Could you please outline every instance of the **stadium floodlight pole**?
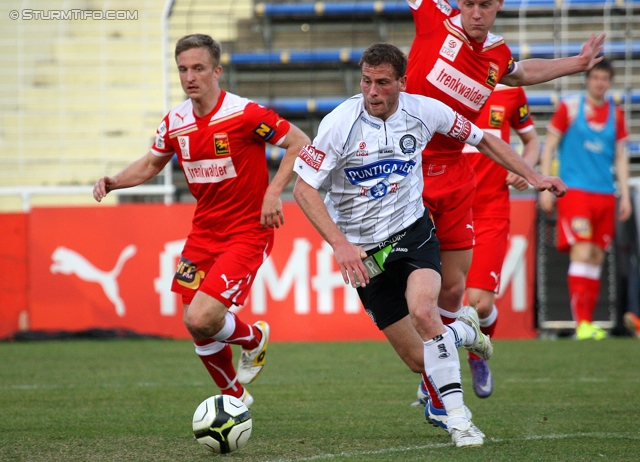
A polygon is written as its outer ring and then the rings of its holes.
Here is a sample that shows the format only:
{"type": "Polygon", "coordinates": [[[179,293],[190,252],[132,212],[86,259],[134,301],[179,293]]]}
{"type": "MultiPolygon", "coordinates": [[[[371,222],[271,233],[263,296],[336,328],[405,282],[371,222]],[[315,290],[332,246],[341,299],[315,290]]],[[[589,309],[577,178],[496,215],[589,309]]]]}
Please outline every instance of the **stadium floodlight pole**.
{"type": "MultiPolygon", "coordinates": [[[[175,0],[166,0],[161,19],[162,49],[163,76],[164,92],[165,99],[164,112],[167,113],[171,108],[170,86],[169,53],[169,19],[171,15],[175,0]]],[[[171,161],[166,164],[163,170],[164,185],[168,188],[172,185],[172,163],[171,161]]],[[[164,201],[166,205],[170,205],[173,201],[173,195],[168,193],[164,195],[164,201]]]]}

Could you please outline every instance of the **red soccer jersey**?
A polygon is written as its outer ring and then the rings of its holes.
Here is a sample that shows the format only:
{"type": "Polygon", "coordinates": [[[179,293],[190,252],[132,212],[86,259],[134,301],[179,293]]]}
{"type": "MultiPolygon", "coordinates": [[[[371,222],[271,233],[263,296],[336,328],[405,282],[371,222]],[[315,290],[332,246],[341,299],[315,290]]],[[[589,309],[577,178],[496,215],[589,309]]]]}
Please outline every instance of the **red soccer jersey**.
{"type": "MultiPolygon", "coordinates": [[[[549,122],[548,129],[553,132],[561,136],[564,135],[575,119],[578,112],[578,105],[581,98],[576,96],[564,100],[560,102],[556,111],[553,115],[549,122]]],[[[588,123],[593,130],[600,131],[605,127],[609,114],[609,103],[607,102],[600,106],[594,106],[585,97],[585,115],[588,123]]],[[[615,106],[616,114],[615,124],[617,141],[623,140],[628,137],[628,133],[622,108],[615,106]]]]}
{"type": "Polygon", "coordinates": [[[265,142],[277,145],[289,130],[290,124],[274,112],[244,98],[222,91],[216,107],[208,114],[202,118],[195,116],[191,100],[187,100],[170,111],[159,126],[152,150],[156,155],[171,155],[175,152],[187,180],[190,191],[197,201],[190,238],[202,239],[206,242],[221,242],[234,235],[250,233],[270,233],[274,230],[260,226],[260,217],[263,199],[269,180],[265,151],[265,142]]]}
{"type": "MultiPolygon", "coordinates": [[[[468,153],[467,159],[475,172],[477,188],[473,206],[473,218],[510,218],[509,191],[506,182],[507,170],[486,156],[480,153],[474,147],[466,146],[463,152],[468,153]]],[[[521,133],[534,129],[534,123],[530,114],[528,104],[524,90],[520,87],[510,87],[499,85],[488,100],[476,122],[477,126],[509,143],[511,128],[521,133]]]]}
{"type": "MultiPolygon", "coordinates": [[[[419,94],[440,100],[471,121],[475,121],[494,88],[503,76],[514,71],[515,67],[511,52],[502,37],[490,33],[482,44],[469,39],[462,26],[459,12],[455,10],[444,0],[424,0],[416,6],[410,3],[416,29],[416,34],[409,54],[407,74],[407,92],[419,94]]],[[[450,164],[458,160],[457,155],[460,155],[464,144],[436,133],[423,153],[423,157],[426,163],[441,164],[450,164]]]]}

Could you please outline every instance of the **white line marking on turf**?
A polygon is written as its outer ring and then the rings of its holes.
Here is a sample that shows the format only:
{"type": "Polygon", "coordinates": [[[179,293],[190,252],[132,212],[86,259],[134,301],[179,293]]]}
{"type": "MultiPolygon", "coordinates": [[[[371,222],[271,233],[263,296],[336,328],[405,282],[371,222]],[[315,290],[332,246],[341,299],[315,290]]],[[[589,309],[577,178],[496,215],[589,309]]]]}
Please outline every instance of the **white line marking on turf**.
{"type": "MultiPolygon", "coordinates": [[[[421,450],[441,448],[452,446],[452,443],[434,443],[434,444],[396,448],[392,448],[369,451],[363,451],[343,452],[335,454],[325,454],[303,458],[289,459],[276,459],[265,462],[299,462],[341,458],[346,457],[388,454],[421,450]]],[[[522,441],[551,440],[579,438],[614,439],[623,439],[640,440],[640,434],[616,433],[584,433],[540,435],[534,435],[518,438],[488,438],[487,441],[495,443],[522,441]]]]}
{"type": "MultiPolygon", "coordinates": [[[[199,382],[177,383],[144,382],[128,383],[104,383],[95,385],[96,387],[105,388],[127,388],[138,387],[142,388],[163,387],[180,387],[187,386],[198,387],[203,386],[207,383],[200,381],[199,382]]],[[[88,386],[87,385],[67,384],[51,384],[47,385],[35,384],[18,384],[14,385],[4,385],[0,386],[0,390],[35,390],[68,389],[88,386]]]]}

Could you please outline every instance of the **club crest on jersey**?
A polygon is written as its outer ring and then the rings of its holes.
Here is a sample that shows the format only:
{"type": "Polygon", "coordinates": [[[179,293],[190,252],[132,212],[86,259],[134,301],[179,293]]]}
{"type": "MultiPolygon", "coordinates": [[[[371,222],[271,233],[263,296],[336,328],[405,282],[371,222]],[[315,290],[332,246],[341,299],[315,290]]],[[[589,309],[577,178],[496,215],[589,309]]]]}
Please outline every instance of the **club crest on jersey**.
{"type": "Polygon", "coordinates": [[[401,137],[399,144],[401,150],[403,154],[410,154],[416,152],[417,143],[416,138],[412,135],[408,134],[401,137]]]}
{"type": "Polygon", "coordinates": [[[215,153],[217,156],[230,155],[230,144],[229,139],[227,133],[214,133],[213,137],[214,141],[215,153]]]}
{"type": "Polygon", "coordinates": [[[488,76],[486,80],[487,85],[491,86],[494,89],[498,81],[499,68],[496,64],[492,63],[489,64],[488,76]]]}
{"type": "Polygon", "coordinates": [[[315,170],[318,172],[326,155],[325,153],[317,149],[311,145],[307,145],[303,147],[298,155],[298,157],[315,170]]]}
{"type": "Polygon", "coordinates": [[[178,143],[180,148],[181,154],[183,159],[190,159],[189,137],[187,136],[178,136],[178,143]]]}
{"type": "Polygon", "coordinates": [[[489,126],[499,128],[501,127],[504,121],[505,108],[502,106],[491,106],[490,109],[489,122],[488,120],[489,126]]]}
{"type": "Polygon", "coordinates": [[[452,62],[456,59],[458,53],[462,47],[463,43],[462,41],[450,34],[446,38],[443,43],[440,51],[440,55],[446,59],[452,62]]]}
{"type": "Polygon", "coordinates": [[[275,129],[274,129],[267,124],[263,122],[262,122],[254,129],[254,133],[255,133],[259,136],[265,141],[269,141],[276,134],[275,129]]]}
{"type": "Polygon", "coordinates": [[[529,104],[525,104],[519,107],[518,109],[519,121],[521,124],[528,120],[530,116],[528,105],[529,104]]]}

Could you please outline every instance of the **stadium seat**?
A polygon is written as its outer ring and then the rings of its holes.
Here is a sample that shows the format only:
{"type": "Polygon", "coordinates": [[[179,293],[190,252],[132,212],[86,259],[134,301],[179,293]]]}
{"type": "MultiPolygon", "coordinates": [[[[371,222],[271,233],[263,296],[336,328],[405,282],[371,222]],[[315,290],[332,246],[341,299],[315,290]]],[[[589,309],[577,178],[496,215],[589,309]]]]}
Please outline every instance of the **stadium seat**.
{"type": "MultiPolygon", "coordinates": [[[[410,9],[406,1],[395,1],[332,2],[269,3],[265,2],[256,4],[254,9],[256,16],[276,19],[299,18],[350,16],[395,15],[410,15],[410,9]]],[[[640,4],[640,0],[505,0],[503,10],[538,9],[571,8],[601,8],[609,6],[622,7],[628,4],[640,4]]],[[[458,3],[453,0],[449,2],[455,7],[458,3]]]]}
{"type": "MultiPolygon", "coordinates": [[[[222,65],[245,66],[275,65],[279,66],[294,65],[306,65],[338,63],[348,63],[357,64],[365,48],[332,48],[334,49],[288,50],[261,51],[226,53],[222,56],[222,65]]],[[[573,42],[565,44],[555,45],[551,43],[542,43],[523,46],[515,45],[510,47],[515,59],[538,58],[547,58],[561,56],[567,56],[579,54],[583,42],[573,42]]],[[[630,42],[610,42],[605,44],[604,51],[606,55],[613,58],[618,57],[623,57],[629,52],[635,55],[640,55],[640,40],[630,42]]],[[[409,52],[408,48],[404,47],[403,52],[409,52]]]]}

